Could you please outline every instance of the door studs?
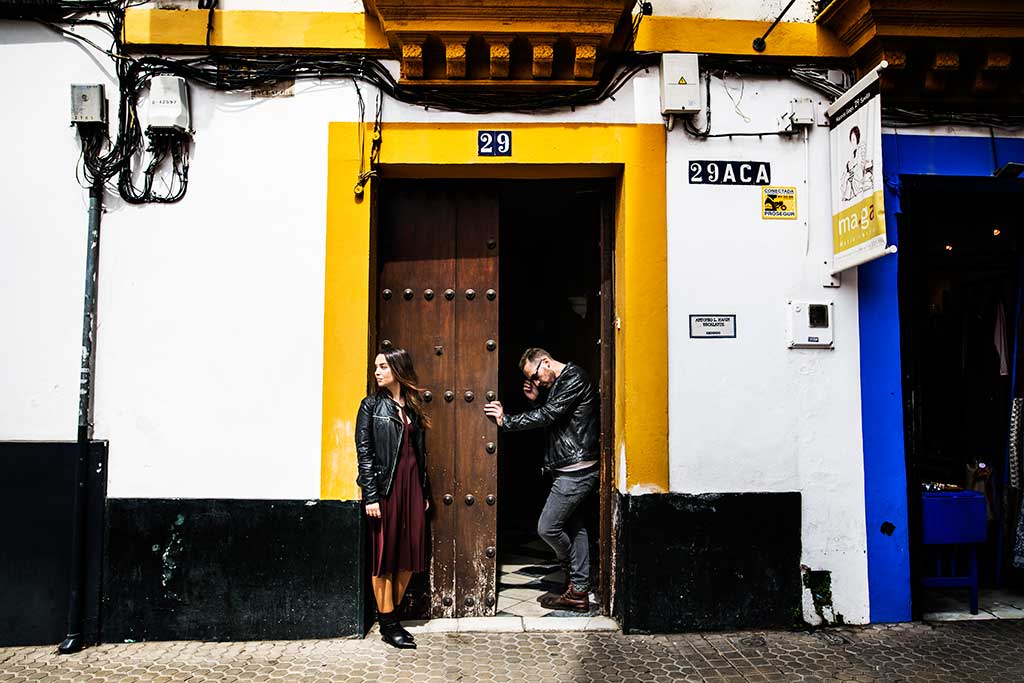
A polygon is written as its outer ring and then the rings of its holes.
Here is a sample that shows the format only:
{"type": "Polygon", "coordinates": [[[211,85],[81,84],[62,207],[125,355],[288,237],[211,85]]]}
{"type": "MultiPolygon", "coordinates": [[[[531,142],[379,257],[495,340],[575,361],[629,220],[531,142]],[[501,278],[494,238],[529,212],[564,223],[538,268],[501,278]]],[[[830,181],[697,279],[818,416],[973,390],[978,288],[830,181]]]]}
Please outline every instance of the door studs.
{"type": "Polygon", "coordinates": [[[491,339],[489,339],[486,343],[486,347],[488,351],[493,352],[496,348],[497,344],[495,340],[491,339]]]}
{"type": "Polygon", "coordinates": [[[486,498],[486,502],[489,506],[493,506],[496,502],[496,498],[494,494],[488,494],[486,498]]]}
{"type": "Polygon", "coordinates": [[[497,245],[497,241],[493,238],[489,238],[486,242],[486,245],[489,250],[491,250],[495,249],[497,245]]]}
{"type": "Polygon", "coordinates": [[[488,547],[487,546],[485,553],[488,558],[494,558],[496,553],[495,548],[492,546],[488,547]]]}
{"type": "Polygon", "coordinates": [[[490,402],[496,400],[496,393],[493,391],[487,391],[485,395],[486,400],[490,402]]]}
{"type": "Polygon", "coordinates": [[[475,395],[473,391],[466,391],[464,395],[464,398],[467,403],[470,403],[474,401],[475,397],[475,395]]]}
{"type": "Polygon", "coordinates": [[[438,345],[434,347],[434,351],[437,356],[439,356],[443,355],[443,346],[439,345],[438,345]]]}
{"type": "Polygon", "coordinates": [[[491,301],[495,300],[496,296],[496,291],[493,289],[488,289],[485,294],[487,299],[491,301]]]}
{"type": "Polygon", "coordinates": [[[390,300],[392,297],[393,293],[391,289],[384,289],[382,292],[382,296],[384,300],[390,300]]]}
{"type": "Polygon", "coordinates": [[[424,402],[429,403],[432,401],[433,396],[431,391],[427,390],[423,391],[423,396],[424,402]]]}
{"type": "Polygon", "coordinates": [[[492,440],[491,442],[487,442],[485,445],[485,449],[487,453],[492,454],[494,453],[496,449],[496,445],[492,440]]]}
{"type": "Polygon", "coordinates": [[[465,498],[465,504],[468,506],[472,506],[475,502],[475,497],[471,494],[467,494],[465,498]]]}
{"type": "Polygon", "coordinates": [[[449,288],[445,290],[444,295],[445,299],[450,301],[454,298],[455,294],[454,290],[449,288]]]}
{"type": "Polygon", "coordinates": [[[446,391],[444,394],[444,400],[447,402],[452,402],[454,399],[454,393],[451,391],[446,391]]]}
{"type": "Polygon", "coordinates": [[[467,300],[471,300],[475,299],[476,293],[474,289],[467,289],[465,293],[466,298],[467,300]]]}
{"type": "Polygon", "coordinates": [[[454,499],[452,495],[450,494],[444,494],[443,499],[442,499],[445,505],[450,505],[453,503],[454,499]]]}
{"type": "Polygon", "coordinates": [[[465,605],[468,607],[473,607],[475,604],[475,600],[472,596],[467,596],[464,601],[465,605]]]}
{"type": "Polygon", "coordinates": [[[446,596],[442,598],[442,604],[446,607],[450,607],[453,603],[453,599],[449,596],[446,596]]]}
{"type": "Polygon", "coordinates": [[[381,344],[381,348],[386,351],[386,350],[390,350],[392,347],[392,343],[389,339],[384,339],[381,344]]]}
{"type": "Polygon", "coordinates": [[[495,599],[493,595],[488,595],[485,601],[486,606],[489,607],[493,607],[495,604],[495,599]]]}
{"type": "Polygon", "coordinates": [[[430,301],[434,298],[435,292],[434,294],[434,290],[428,288],[424,292],[424,299],[428,301],[430,301]]]}
{"type": "Polygon", "coordinates": [[[414,295],[414,291],[408,288],[403,291],[403,296],[405,300],[410,300],[412,299],[414,295]]]}

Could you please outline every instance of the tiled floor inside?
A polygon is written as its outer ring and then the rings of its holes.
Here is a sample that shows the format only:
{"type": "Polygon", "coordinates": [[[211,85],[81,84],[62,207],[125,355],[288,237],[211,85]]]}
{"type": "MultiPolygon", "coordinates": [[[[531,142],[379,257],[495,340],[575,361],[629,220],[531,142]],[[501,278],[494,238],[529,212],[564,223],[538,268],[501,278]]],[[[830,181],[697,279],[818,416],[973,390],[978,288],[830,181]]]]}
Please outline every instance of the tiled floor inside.
{"type": "Polygon", "coordinates": [[[979,590],[979,610],[977,615],[970,614],[968,588],[932,588],[926,590],[923,595],[924,605],[922,617],[924,621],[956,621],[1002,619],[1024,619],[1024,590],[1016,589],[987,589],[983,588],[979,590]]]}
{"type": "Polygon", "coordinates": [[[559,593],[564,579],[563,573],[553,553],[545,543],[536,537],[531,538],[523,536],[505,543],[505,550],[499,556],[498,616],[539,617],[592,617],[600,614],[599,597],[592,591],[590,595],[590,612],[586,614],[568,611],[556,611],[545,609],[539,602],[544,595],[559,593]]]}

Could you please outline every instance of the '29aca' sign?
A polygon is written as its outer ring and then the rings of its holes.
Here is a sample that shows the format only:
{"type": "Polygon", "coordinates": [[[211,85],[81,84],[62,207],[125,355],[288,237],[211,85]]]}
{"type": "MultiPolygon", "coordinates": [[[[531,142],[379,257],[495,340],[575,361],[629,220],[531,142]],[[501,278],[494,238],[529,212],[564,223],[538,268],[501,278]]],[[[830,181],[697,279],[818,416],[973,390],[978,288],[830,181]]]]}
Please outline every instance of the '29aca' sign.
{"type": "Polygon", "coordinates": [[[761,161],[698,160],[689,162],[689,184],[743,185],[771,185],[770,163],[761,161]]]}

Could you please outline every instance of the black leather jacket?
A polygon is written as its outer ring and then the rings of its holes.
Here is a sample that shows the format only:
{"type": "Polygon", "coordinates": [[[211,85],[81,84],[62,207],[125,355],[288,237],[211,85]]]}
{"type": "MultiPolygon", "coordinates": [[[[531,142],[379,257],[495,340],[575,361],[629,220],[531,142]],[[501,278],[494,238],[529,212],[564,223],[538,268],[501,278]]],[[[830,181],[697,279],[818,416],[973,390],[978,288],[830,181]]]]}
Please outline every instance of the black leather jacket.
{"type": "Polygon", "coordinates": [[[534,409],[517,415],[505,415],[501,426],[506,432],[548,427],[548,439],[544,460],[544,471],[564,467],[587,460],[599,459],[599,402],[597,393],[584,371],[573,363],[567,363],[562,372],[552,385],[544,402],[534,409]]]}
{"type": "MultiPolygon", "coordinates": [[[[358,410],[355,435],[358,464],[357,484],[361,487],[363,502],[367,504],[376,503],[387,497],[390,491],[399,455],[404,427],[397,404],[387,396],[372,395],[363,399],[358,410]]],[[[424,428],[417,417],[417,423],[411,432],[413,446],[419,469],[424,494],[428,496],[428,483],[425,465],[424,428]]]]}

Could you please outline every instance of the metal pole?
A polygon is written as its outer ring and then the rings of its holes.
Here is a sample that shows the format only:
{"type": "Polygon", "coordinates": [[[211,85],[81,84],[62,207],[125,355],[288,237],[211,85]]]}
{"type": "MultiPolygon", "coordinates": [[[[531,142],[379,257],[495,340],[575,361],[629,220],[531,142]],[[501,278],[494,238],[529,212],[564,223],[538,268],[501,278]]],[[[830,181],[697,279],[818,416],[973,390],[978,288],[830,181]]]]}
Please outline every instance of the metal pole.
{"type": "Polygon", "coordinates": [[[87,495],[86,487],[88,455],[93,426],[92,413],[94,353],[96,326],[97,279],[100,239],[100,229],[103,195],[103,184],[98,180],[89,190],[87,258],[85,284],[80,377],[80,391],[77,435],[78,453],[75,464],[75,476],[69,598],[67,616],[67,636],[58,648],[59,654],[70,654],[80,651],[84,644],[82,632],[84,580],[84,537],[87,495]]]}

